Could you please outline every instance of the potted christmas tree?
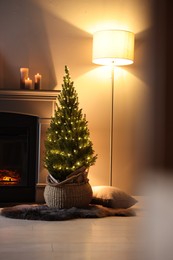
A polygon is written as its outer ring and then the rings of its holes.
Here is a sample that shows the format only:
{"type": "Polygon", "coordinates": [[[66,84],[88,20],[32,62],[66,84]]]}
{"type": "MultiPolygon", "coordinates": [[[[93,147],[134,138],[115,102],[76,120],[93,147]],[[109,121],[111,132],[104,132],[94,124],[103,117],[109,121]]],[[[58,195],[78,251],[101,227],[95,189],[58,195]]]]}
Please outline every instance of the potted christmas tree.
{"type": "Polygon", "coordinates": [[[93,145],[90,139],[90,135],[85,115],[82,114],[82,109],[79,109],[78,97],[75,89],[74,84],[71,80],[68,68],[65,65],[65,75],[63,79],[62,90],[58,96],[58,103],[54,115],[51,120],[50,125],[47,131],[47,136],[45,142],[45,167],[48,171],[47,184],[44,193],[45,200],[48,206],[62,208],[69,208],[74,206],[79,207],[87,206],[90,202],[92,198],[92,190],[87,177],[89,167],[94,164],[98,156],[94,154],[93,145]]]}

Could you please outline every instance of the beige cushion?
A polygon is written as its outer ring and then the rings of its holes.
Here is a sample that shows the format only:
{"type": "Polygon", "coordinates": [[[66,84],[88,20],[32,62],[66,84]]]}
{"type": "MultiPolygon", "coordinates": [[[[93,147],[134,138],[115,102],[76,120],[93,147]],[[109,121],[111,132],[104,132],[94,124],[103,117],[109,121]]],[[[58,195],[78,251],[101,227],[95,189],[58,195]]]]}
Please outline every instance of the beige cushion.
{"type": "Polygon", "coordinates": [[[116,187],[108,186],[94,186],[92,187],[93,193],[93,197],[91,203],[91,204],[95,204],[100,205],[111,208],[128,208],[132,206],[137,203],[137,200],[125,192],[120,189],[116,187]]]}

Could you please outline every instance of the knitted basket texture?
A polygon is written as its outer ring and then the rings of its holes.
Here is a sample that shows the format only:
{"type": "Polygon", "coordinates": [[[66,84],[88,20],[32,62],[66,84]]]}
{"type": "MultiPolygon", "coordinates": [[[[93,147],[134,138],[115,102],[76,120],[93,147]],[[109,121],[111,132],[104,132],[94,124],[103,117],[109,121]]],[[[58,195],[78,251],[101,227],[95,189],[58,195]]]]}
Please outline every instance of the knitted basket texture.
{"type": "Polygon", "coordinates": [[[45,201],[49,208],[50,207],[55,207],[60,209],[67,208],[75,207],[79,208],[86,207],[88,206],[92,199],[92,188],[87,177],[88,173],[88,172],[85,167],[81,167],[81,168],[69,175],[66,180],[65,180],[61,182],[57,182],[50,173],[47,177],[47,184],[44,191],[44,195],[45,201]]]}

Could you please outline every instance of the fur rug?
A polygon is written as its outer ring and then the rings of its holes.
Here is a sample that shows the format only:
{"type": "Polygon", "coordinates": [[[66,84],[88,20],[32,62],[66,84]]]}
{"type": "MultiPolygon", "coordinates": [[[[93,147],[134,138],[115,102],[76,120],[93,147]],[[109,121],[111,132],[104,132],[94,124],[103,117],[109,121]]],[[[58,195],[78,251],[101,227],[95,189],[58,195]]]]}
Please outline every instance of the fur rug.
{"type": "Polygon", "coordinates": [[[112,216],[134,216],[136,215],[134,210],[130,208],[126,209],[118,209],[108,208],[98,205],[89,205],[89,207],[85,208],[76,208],[74,207],[69,209],[65,209],[49,208],[48,206],[44,205],[18,205],[16,206],[3,208],[1,211],[1,215],[9,218],[20,219],[36,220],[55,221],[59,221],[72,219],[79,218],[100,218],[112,216]]]}

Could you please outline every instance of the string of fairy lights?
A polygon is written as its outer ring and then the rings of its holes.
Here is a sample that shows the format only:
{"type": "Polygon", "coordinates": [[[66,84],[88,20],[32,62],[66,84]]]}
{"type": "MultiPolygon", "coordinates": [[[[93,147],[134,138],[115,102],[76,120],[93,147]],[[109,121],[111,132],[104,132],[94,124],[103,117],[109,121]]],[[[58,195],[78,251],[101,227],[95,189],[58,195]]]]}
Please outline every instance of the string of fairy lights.
{"type": "Polygon", "coordinates": [[[69,71],[66,71],[66,75],[64,77],[64,84],[62,84],[62,91],[58,96],[57,109],[55,110],[55,114],[51,121],[50,126],[47,132],[47,138],[45,142],[46,150],[45,163],[45,167],[51,171],[56,173],[60,172],[72,172],[82,166],[88,167],[93,164],[96,159],[93,154],[92,144],[89,135],[89,131],[87,125],[86,116],[82,114],[82,109],[78,109],[78,99],[77,94],[74,88],[69,75],[69,71]]]}

